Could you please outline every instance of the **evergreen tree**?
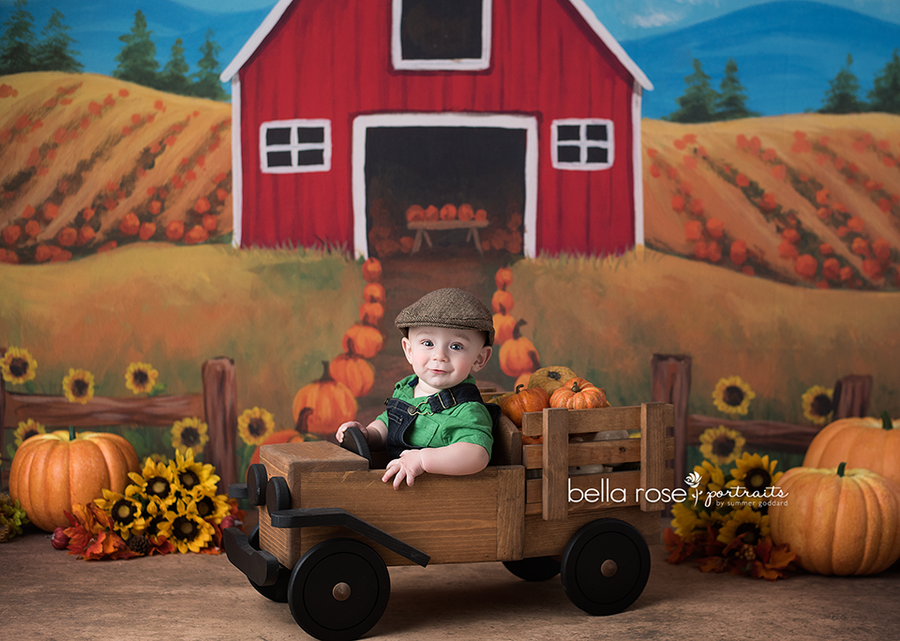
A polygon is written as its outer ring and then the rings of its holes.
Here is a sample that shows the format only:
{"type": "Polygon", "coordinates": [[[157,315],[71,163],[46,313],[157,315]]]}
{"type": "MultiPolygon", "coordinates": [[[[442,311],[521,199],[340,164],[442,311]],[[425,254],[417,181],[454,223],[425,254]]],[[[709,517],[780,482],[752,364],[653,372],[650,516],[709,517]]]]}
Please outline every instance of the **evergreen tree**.
{"type": "Polygon", "coordinates": [[[55,7],[46,27],[42,30],[43,40],[37,45],[36,60],[39,69],[69,72],[79,72],[83,70],[83,65],[74,57],[80,53],[71,49],[71,45],[77,42],[66,33],[72,28],[63,23],[65,16],[55,7]]]}
{"type": "Polygon", "coordinates": [[[198,64],[199,69],[194,75],[193,92],[195,96],[223,101],[228,99],[228,95],[222,86],[219,76],[220,72],[217,56],[222,50],[221,46],[212,40],[213,30],[208,28],[204,42],[200,49],[202,56],[198,64]]]}
{"type": "Polygon", "coordinates": [[[0,46],[0,75],[13,74],[38,70],[35,57],[34,17],[26,10],[27,0],[15,0],[15,8],[4,23],[4,29],[0,46]]]}
{"type": "Polygon", "coordinates": [[[853,61],[852,55],[848,54],[845,67],[840,70],[834,79],[830,81],[830,87],[823,100],[824,105],[819,113],[847,114],[865,111],[865,104],[858,99],[859,83],[855,75],[850,70],[853,61]]]}
{"type": "Polygon", "coordinates": [[[163,69],[160,78],[160,88],[166,91],[182,95],[192,95],[192,91],[191,82],[188,77],[189,67],[184,55],[185,50],[181,38],[178,38],[172,46],[170,58],[163,69]]]}
{"type": "Polygon", "coordinates": [[[113,77],[154,88],[158,87],[158,63],[156,59],[156,48],[150,37],[152,32],[148,31],[146,18],[140,9],[135,14],[135,21],[130,33],[118,37],[125,44],[115,59],[119,64],[113,72],[113,77]]]}
{"type": "Polygon", "coordinates": [[[731,120],[756,116],[759,112],[752,112],[747,109],[746,104],[747,99],[746,92],[738,78],[738,65],[733,59],[729,59],[725,67],[725,74],[720,86],[720,90],[716,106],[716,120],[731,120]]]}
{"type": "Polygon", "coordinates": [[[900,58],[896,49],[894,49],[892,60],[885,65],[880,75],[876,75],[873,88],[868,95],[871,110],[888,113],[900,114],[900,58]]]}
{"type": "Polygon", "coordinates": [[[694,74],[685,77],[686,89],[684,95],[676,99],[679,109],[668,116],[666,119],[674,122],[691,123],[707,122],[716,120],[715,105],[718,98],[717,92],[711,87],[710,78],[702,69],[701,62],[697,59],[693,59],[694,74]]]}

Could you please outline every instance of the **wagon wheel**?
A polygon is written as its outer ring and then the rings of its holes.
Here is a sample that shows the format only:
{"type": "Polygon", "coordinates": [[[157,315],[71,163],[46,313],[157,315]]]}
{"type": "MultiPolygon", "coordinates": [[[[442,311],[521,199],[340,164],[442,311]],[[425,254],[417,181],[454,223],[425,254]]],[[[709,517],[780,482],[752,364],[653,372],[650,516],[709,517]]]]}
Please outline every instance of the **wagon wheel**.
{"type": "Polygon", "coordinates": [[[554,558],[546,556],[542,557],[527,558],[515,561],[504,561],[503,565],[515,576],[526,581],[536,582],[548,580],[554,577],[560,573],[560,564],[559,557],[554,558]]]}
{"type": "MultiPolygon", "coordinates": [[[[280,564],[279,565],[275,584],[266,586],[262,586],[249,579],[250,584],[262,595],[268,599],[280,603],[286,603],[288,599],[288,585],[291,573],[290,569],[280,564]]],[[[248,537],[249,544],[256,550],[260,550],[259,539],[259,527],[255,526],[248,537]]]]}
{"type": "Polygon", "coordinates": [[[290,578],[288,593],[288,601],[292,615],[299,626],[310,635],[323,641],[341,641],[357,639],[371,629],[380,619],[387,605],[390,591],[390,578],[384,561],[371,547],[355,539],[338,538],[321,542],[305,553],[295,566],[290,578]]]}
{"type": "Polygon", "coordinates": [[[629,523],[616,519],[599,519],[584,526],[570,539],[563,553],[561,565],[561,580],[567,596],[573,604],[592,615],[607,615],[621,612],[631,605],[641,594],[649,578],[650,564],[649,549],[640,532],[629,523]]]}

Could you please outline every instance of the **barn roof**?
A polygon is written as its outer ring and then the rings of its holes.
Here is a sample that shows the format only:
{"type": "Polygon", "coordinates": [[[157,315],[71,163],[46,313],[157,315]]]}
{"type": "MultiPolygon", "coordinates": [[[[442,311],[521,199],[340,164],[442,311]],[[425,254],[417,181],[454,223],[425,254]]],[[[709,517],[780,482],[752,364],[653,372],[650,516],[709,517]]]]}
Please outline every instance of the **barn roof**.
{"type": "MultiPolygon", "coordinates": [[[[597,36],[641,86],[646,90],[652,90],[653,86],[649,79],[629,56],[587,5],[584,0],[566,0],[573,6],[597,36]]],[[[250,58],[272,30],[278,23],[284,13],[295,0],[279,0],[270,12],[222,73],[219,78],[224,82],[229,82],[250,58]]]]}

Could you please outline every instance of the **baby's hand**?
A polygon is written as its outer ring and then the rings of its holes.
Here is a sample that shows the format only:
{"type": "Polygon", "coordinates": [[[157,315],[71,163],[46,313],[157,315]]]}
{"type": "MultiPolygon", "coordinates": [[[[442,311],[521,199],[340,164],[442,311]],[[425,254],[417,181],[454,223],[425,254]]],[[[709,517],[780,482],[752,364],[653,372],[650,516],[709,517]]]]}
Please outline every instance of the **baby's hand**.
{"type": "Polygon", "coordinates": [[[393,485],[394,489],[398,489],[405,478],[409,486],[413,486],[415,477],[425,472],[424,465],[422,458],[422,450],[406,450],[401,453],[399,458],[390,461],[383,476],[382,481],[387,482],[393,477],[393,485]]]}
{"type": "Polygon", "coordinates": [[[368,440],[368,432],[367,427],[363,425],[357,421],[350,421],[342,424],[338,429],[336,433],[336,438],[339,444],[343,442],[344,431],[351,427],[357,427],[361,432],[364,437],[368,440]]]}

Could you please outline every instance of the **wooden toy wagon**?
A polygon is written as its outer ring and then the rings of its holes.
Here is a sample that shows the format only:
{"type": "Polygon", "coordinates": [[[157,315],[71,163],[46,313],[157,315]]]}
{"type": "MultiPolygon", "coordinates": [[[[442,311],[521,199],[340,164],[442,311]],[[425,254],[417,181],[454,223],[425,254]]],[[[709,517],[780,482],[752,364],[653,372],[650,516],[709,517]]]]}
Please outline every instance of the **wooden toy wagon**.
{"type": "Polygon", "coordinates": [[[674,456],[674,438],[666,436],[666,428],[674,423],[672,405],[652,403],[639,406],[581,410],[551,409],[525,414],[521,432],[504,416],[497,427],[491,465],[471,476],[423,475],[397,490],[381,480],[383,470],[370,468],[370,460],[337,445],[322,441],[263,446],[260,464],[249,466],[246,484],[230,485],[229,493],[259,507],[259,526],[248,537],[235,527],[224,531],[227,557],[263,596],[288,604],[295,620],[309,635],[328,641],[359,638],[376,624],[386,608],[390,590],[389,565],[501,561],[515,575],[526,580],[545,580],[560,574],[564,590],[572,603],[592,615],[622,612],[640,596],[649,577],[650,557],[646,539],[657,541],[660,535],[660,513],[669,499],[674,475],[664,462],[674,456]],[[570,442],[570,435],[618,430],[640,430],[640,438],[570,442]],[[570,475],[571,466],[610,465],[614,472],[570,475]],[[543,437],[541,444],[522,445],[522,435],[543,437]]]}

